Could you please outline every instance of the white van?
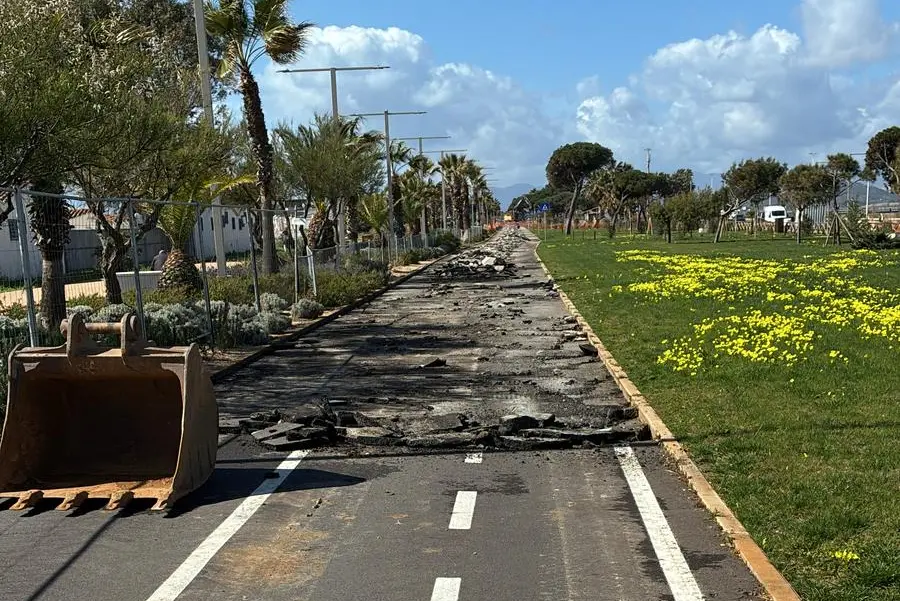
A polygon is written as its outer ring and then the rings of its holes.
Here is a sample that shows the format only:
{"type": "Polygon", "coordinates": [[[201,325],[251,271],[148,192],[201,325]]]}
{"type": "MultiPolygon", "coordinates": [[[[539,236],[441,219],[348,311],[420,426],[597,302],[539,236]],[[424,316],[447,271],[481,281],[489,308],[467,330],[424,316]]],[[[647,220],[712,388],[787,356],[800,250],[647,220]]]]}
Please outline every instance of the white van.
{"type": "Polygon", "coordinates": [[[763,220],[766,222],[775,223],[779,219],[787,219],[787,213],[785,207],[778,205],[769,206],[763,207],[763,220]]]}

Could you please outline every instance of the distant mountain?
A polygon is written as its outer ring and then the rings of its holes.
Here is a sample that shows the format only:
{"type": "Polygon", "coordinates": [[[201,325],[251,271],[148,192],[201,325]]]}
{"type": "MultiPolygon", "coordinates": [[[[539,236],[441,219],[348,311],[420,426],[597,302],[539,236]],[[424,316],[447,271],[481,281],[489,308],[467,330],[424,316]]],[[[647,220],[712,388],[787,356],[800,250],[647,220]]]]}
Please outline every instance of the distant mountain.
{"type": "Polygon", "coordinates": [[[495,187],[491,189],[495,197],[499,202],[502,209],[507,210],[511,201],[517,197],[522,195],[537,187],[531,184],[520,183],[509,186],[503,187],[495,187]]]}
{"type": "MultiPolygon", "coordinates": [[[[874,205],[887,205],[891,207],[896,207],[900,206],[900,197],[874,185],[870,185],[868,194],[870,207],[874,205]]],[[[867,195],[865,182],[858,182],[853,185],[850,192],[851,198],[857,200],[860,205],[865,205],[867,195]]],[[[842,207],[847,204],[846,195],[840,203],[842,207]]]]}

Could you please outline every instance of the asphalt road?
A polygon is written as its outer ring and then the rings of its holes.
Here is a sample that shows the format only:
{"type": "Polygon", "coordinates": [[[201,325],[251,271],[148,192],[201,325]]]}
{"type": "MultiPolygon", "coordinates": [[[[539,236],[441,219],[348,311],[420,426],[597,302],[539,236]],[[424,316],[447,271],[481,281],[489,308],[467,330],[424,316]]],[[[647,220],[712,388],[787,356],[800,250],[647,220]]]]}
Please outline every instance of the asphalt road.
{"type": "MultiPolygon", "coordinates": [[[[151,514],[146,505],[133,504],[117,512],[106,512],[93,502],[66,513],[44,504],[22,513],[0,509],[0,600],[103,601],[232,600],[236,601],[591,600],[630,601],[740,600],[757,598],[755,580],[724,543],[715,523],[665,463],[658,447],[577,449],[561,451],[422,454],[388,448],[330,448],[294,453],[290,461],[243,436],[222,447],[213,479],[167,515],[151,514]]],[[[369,408],[391,413],[415,426],[423,405],[471,413],[484,420],[511,410],[552,410],[564,417],[593,421],[621,402],[600,364],[577,356],[570,339],[556,340],[565,317],[560,301],[525,280],[540,278],[529,242],[513,253],[523,277],[492,284],[457,282],[454,289],[436,299],[429,276],[418,277],[365,308],[318,331],[316,353],[305,346],[269,357],[217,389],[225,413],[302,404],[320,396],[367,397],[369,408]],[[434,354],[448,357],[448,368],[424,379],[409,367],[434,354]],[[486,316],[484,305],[513,297],[515,312],[500,303],[486,316]],[[384,342],[406,338],[395,330],[400,323],[411,341],[407,346],[384,342]]]]}

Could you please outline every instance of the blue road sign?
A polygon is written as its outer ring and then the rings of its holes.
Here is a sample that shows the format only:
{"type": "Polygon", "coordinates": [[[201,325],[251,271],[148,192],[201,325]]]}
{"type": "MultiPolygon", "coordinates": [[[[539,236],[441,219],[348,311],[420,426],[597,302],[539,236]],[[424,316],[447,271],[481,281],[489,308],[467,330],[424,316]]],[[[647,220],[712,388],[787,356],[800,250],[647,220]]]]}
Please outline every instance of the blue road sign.
{"type": "Polygon", "coordinates": [[[546,212],[550,210],[550,207],[548,203],[543,203],[539,205],[538,210],[540,212],[546,212]]]}

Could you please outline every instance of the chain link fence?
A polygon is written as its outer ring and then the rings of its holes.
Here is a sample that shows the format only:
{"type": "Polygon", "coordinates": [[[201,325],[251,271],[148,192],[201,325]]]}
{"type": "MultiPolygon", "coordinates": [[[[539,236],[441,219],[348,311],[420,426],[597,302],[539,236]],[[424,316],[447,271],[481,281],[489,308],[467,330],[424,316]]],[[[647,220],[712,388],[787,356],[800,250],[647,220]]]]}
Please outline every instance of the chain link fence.
{"type": "Polygon", "coordinates": [[[207,349],[259,345],[292,324],[291,309],[299,301],[335,308],[365,287],[377,288],[389,281],[388,267],[434,256],[424,250],[435,247],[442,234],[473,242],[483,239],[488,229],[479,225],[468,231],[434,231],[397,236],[373,236],[348,242],[346,248],[312,248],[310,229],[317,227],[316,220],[297,219],[301,211],[294,207],[266,212],[244,206],[229,206],[123,198],[91,198],[0,188],[0,259],[0,355],[5,359],[16,345],[53,346],[65,343],[58,326],[62,320],[77,310],[92,322],[116,322],[129,310],[137,314],[149,339],[162,346],[198,342],[207,349]],[[270,219],[274,238],[272,252],[263,257],[263,222],[270,219]],[[222,221],[221,238],[217,241],[215,219],[222,221]],[[217,262],[217,243],[224,252],[224,262],[217,262]]]}

